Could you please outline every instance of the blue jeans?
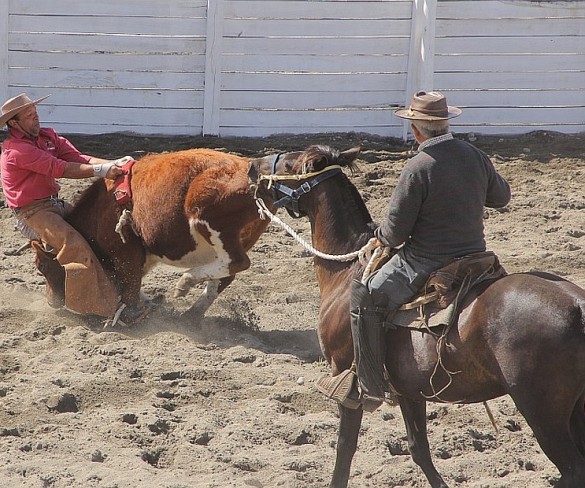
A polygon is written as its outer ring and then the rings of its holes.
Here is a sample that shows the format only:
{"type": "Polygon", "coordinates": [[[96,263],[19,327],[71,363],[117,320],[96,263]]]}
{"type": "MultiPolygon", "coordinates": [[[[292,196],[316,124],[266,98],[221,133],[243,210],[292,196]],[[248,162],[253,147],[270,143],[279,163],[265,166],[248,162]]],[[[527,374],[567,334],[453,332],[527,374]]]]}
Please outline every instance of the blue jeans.
{"type": "Polygon", "coordinates": [[[438,269],[451,260],[451,257],[431,259],[412,255],[409,249],[403,247],[385,264],[378,270],[371,275],[366,284],[370,293],[375,290],[384,293],[389,299],[388,308],[394,310],[407,303],[420,291],[432,272],[438,269]]]}

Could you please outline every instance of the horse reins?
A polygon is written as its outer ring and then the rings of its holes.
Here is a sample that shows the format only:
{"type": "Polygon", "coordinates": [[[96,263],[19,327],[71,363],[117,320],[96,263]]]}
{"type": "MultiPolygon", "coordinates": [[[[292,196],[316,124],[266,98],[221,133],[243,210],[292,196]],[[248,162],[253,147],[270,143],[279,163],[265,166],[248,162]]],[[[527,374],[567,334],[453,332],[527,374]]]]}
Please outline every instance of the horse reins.
{"type": "MultiPolygon", "coordinates": [[[[294,218],[302,216],[298,206],[298,201],[300,197],[322,182],[342,171],[342,167],[338,165],[331,165],[319,171],[294,175],[275,175],[276,165],[281,155],[280,153],[274,156],[271,165],[271,175],[259,175],[258,182],[264,180],[268,181],[267,189],[272,189],[276,199],[279,192],[285,195],[274,203],[276,208],[285,207],[290,215],[294,218]],[[312,180],[306,181],[298,189],[294,190],[279,182],[282,181],[301,181],[307,179],[312,180]],[[297,215],[291,213],[290,209],[285,206],[292,203],[297,215]]],[[[382,248],[372,249],[369,242],[357,251],[341,255],[333,255],[324,253],[316,249],[304,239],[287,224],[271,212],[261,198],[255,195],[256,204],[261,218],[269,217],[271,221],[278,224],[302,246],[317,257],[331,261],[346,262],[354,260],[368,252],[373,252],[366,266],[362,280],[367,279],[382,253],[382,248]]]]}
{"type": "Polygon", "coordinates": [[[322,182],[343,171],[340,165],[334,165],[328,166],[322,170],[316,172],[304,173],[297,175],[275,175],[276,165],[282,153],[278,153],[273,158],[271,165],[271,175],[260,175],[257,181],[268,180],[267,190],[272,190],[275,197],[274,207],[278,209],[284,207],[292,218],[298,218],[304,216],[299,207],[299,201],[300,197],[322,182]],[[296,181],[309,180],[303,182],[298,188],[293,189],[279,182],[284,181],[290,181],[292,180],[296,181]],[[279,194],[285,195],[278,199],[279,194]]]}

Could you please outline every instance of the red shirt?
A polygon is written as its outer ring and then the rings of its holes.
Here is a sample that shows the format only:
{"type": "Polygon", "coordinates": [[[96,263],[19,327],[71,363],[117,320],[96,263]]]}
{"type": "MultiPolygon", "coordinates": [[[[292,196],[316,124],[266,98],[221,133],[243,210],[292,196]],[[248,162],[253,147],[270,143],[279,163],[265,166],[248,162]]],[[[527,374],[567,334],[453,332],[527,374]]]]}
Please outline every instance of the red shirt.
{"type": "Polygon", "coordinates": [[[0,166],[2,187],[6,202],[10,208],[22,207],[36,200],[42,199],[58,193],[60,186],[56,179],[62,177],[66,167],[66,162],[89,163],[90,156],[82,155],[66,138],[59,136],[52,128],[41,128],[39,135],[35,141],[16,129],[10,128],[8,136],[2,145],[2,152],[0,156],[0,166]]]}

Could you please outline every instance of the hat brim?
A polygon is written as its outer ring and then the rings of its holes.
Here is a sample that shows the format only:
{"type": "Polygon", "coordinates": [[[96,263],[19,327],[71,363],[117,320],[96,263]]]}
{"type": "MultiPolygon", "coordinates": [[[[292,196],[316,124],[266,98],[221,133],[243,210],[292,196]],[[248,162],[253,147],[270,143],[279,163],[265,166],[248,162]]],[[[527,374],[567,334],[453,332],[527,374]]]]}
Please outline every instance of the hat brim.
{"type": "Polygon", "coordinates": [[[463,112],[459,108],[452,106],[448,106],[448,116],[434,116],[426,114],[413,110],[404,108],[395,111],[394,115],[400,118],[412,120],[423,120],[432,121],[447,120],[458,116],[463,112]]]}
{"type": "Polygon", "coordinates": [[[0,128],[4,126],[6,123],[8,121],[20,112],[25,109],[33,105],[36,105],[50,96],[50,94],[35,100],[33,100],[11,110],[7,112],[0,117],[0,128]]]}

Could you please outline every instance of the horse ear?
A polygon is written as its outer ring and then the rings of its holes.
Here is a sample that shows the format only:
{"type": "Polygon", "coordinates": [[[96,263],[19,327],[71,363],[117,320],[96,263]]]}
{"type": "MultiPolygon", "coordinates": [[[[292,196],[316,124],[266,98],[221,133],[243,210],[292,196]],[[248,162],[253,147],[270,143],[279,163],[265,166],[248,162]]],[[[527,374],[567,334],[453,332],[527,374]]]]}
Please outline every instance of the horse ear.
{"type": "Polygon", "coordinates": [[[347,166],[351,164],[359,155],[361,151],[361,147],[358,146],[351,148],[339,153],[339,161],[342,166],[347,166]]]}
{"type": "Polygon", "coordinates": [[[314,171],[321,171],[331,163],[329,157],[325,155],[324,155],[318,159],[314,159],[308,169],[309,172],[314,171]]]}

